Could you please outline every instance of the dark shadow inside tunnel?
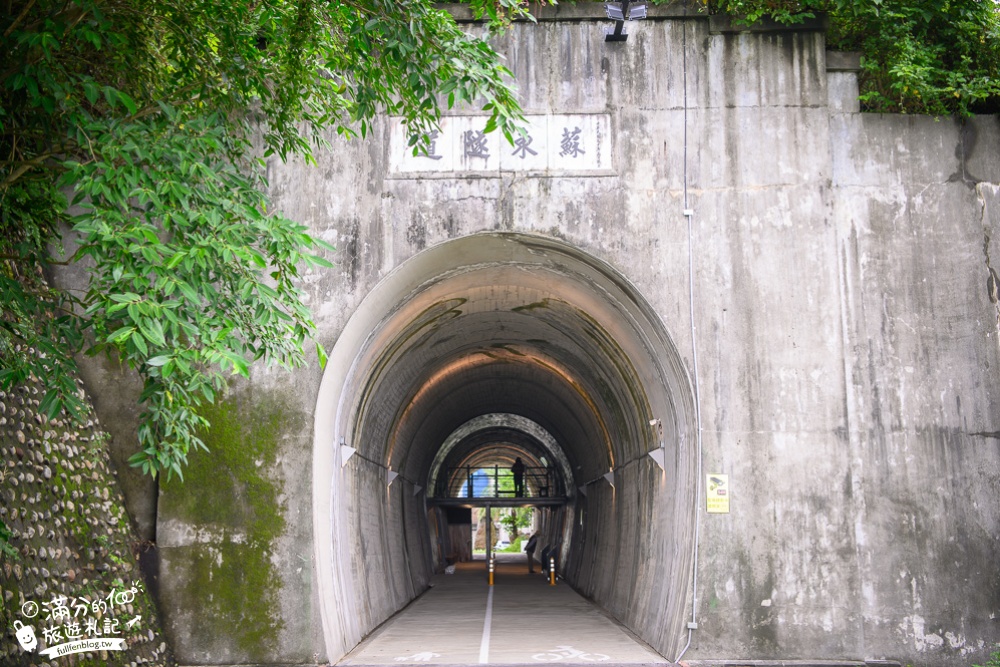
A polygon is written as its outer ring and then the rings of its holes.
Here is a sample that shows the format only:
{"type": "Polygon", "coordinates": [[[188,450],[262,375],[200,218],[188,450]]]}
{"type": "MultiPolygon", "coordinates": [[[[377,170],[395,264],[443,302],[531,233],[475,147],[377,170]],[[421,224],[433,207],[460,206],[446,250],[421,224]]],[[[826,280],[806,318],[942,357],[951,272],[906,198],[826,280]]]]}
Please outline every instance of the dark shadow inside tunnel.
{"type": "Polygon", "coordinates": [[[430,576],[455,556],[453,524],[466,520],[456,507],[530,505],[537,508],[543,544],[557,545],[561,576],[665,654],[676,649],[690,580],[695,495],[694,411],[687,371],[661,322],[636,289],[610,267],[579,250],[547,238],[510,234],[483,234],[446,243],[416,255],[384,279],[355,312],[333,350],[320,391],[314,447],[314,533],[324,631],[331,656],[340,655],[426,588],[430,576]],[[512,469],[519,458],[525,468],[519,489],[512,469]],[[663,447],[662,466],[646,455],[663,447]]]}

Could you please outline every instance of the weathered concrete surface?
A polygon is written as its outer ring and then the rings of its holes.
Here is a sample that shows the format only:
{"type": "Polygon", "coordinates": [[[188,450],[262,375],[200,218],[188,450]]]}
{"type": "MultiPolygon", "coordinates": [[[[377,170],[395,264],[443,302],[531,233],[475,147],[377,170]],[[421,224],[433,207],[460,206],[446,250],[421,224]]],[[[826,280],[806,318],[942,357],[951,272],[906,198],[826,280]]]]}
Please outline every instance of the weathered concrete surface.
{"type": "Polygon", "coordinates": [[[307,414],[296,412],[296,396],[272,383],[265,392],[253,385],[235,389],[206,415],[213,427],[204,440],[210,451],[192,457],[183,482],[176,478],[162,484],[158,528],[162,605],[174,611],[166,616],[166,630],[181,664],[241,664],[265,662],[316,662],[316,638],[307,629],[316,624],[312,561],[309,498],[295,489],[307,488],[311,440],[307,414]]]}
{"type": "MultiPolygon", "coordinates": [[[[308,274],[304,285],[332,359],[323,379],[315,368],[290,378],[260,370],[247,388],[258,402],[280,397],[294,424],[272,437],[277,465],[265,476],[279,486],[284,526],[271,557],[269,585],[278,589],[281,626],[272,628],[263,654],[234,650],[229,625],[179,598],[170,616],[177,653],[199,662],[336,660],[425,587],[437,562],[420,492],[438,445],[478,410],[517,412],[542,424],[562,445],[582,491],[550,528],[551,539],[562,538],[569,580],[668,658],[685,646],[692,603],[697,621],[687,659],[895,659],[917,665],[967,665],[1000,640],[1000,583],[994,566],[1000,532],[1000,416],[998,275],[1000,208],[1000,122],[991,116],[969,121],[856,114],[851,71],[827,72],[822,32],[711,33],[707,19],[693,18],[636,23],[626,44],[605,45],[600,21],[518,24],[503,44],[529,113],[611,115],[613,174],[391,175],[388,120],[366,142],[339,143],[313,167],[272,163],[268,171],[277,205],[339,248],[337,269],[308,274]],[[730,475],[732,513],[698,517],[697,600],[690,571],[700,472],[730,475]],[[663,418],[668,470],[661,472],[644,453],[658,444],[650,418],[663,418]],[[702,419],[700,469],[692,406],[697,388],[702,419]],[[360,452],[342,468],[338,445],[341,437],[360,452]],[[547,299],[565,306],[524,310],[547,299]],[[693,211],[690,250],[685,205],[693,211]],[[386,467],[401,475],[387,488],[386,467]],[[601,480],[614,467],[615,487],[601,480]]],[[[166,490],[157,525],[206,538],[199,548],[222,549],[226,539],[173,507],[166,490]]],[[[165,580],[181,589],[196,575],[185,567],[165,568],[165,580]]]]}
{"type": "Polygon", "coordinates": [[[991,290],[991,247],[997,231],[998,119],[988,118],[966,125],[926,118],[835,116],[830,125],[836,136],[849,136],[854,148],[834,140],[833,165],[840,196],[835,203],[845,345],[847,438],[851,459],[843,489],[854,500],[849,507],[857,553],[864,637],[873,646],[889,646],[900,641],[911,655],[963,654],[996,641],[1000,589],[995,564],[997,541],[998,408],[996,296],[991,290]]]}

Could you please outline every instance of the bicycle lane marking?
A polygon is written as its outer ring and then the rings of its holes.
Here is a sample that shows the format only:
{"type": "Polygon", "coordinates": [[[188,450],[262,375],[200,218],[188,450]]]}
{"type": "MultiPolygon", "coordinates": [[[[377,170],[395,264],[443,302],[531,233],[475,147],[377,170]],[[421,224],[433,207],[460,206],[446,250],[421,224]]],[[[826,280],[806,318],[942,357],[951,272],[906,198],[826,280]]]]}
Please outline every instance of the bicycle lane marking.
{"type": "Polygon", "coordinates": [[[479,664],[488,664],[489,660],[489,649],[492,618],[494,588],[491,586],[488,593],[486,614],[484,622],[484,626],[479,655],[479,664]]]}
{"type": "Polygon", "coordinates": [[[542,662],[552,662],[575,658],[588,662],[601,662],[610,660],[610,656],[599,653],[590,653],[580,650],[568,645],[560,645],[548,651],[536,654],[532,656],[535,661],[542,662]]]}

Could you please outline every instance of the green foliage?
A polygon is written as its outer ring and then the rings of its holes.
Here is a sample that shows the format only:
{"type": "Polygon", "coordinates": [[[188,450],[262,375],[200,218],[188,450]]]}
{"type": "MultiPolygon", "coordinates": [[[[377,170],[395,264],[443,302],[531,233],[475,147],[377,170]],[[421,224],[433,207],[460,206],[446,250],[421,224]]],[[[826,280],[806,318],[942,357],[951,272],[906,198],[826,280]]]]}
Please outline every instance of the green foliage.
{"type": "Polygon", "coordinates": [[[988,110],[987,102],[996,103],[1000,96],[1000,5],[976,0],[951,0],[947,2],[885,0],[880,3],[852,3],[851,12],[838,9],[833,42],[838,48],[862,50],[862,101],[868,110],[889,112],[893,111],[939,115],[955,113],[965,116],[980,108],[988,110]]]}
{"type": "Polygon", "coordinates": [[[1000,651],[996,651],[991,654],[990,658],[985,665],[974,665],[971,667],[1000,667],[1000,651]]]}
{"type": "Polygon", "coordinates": [[[530,526],[533,510],[530,508],[511,508],[509,512],[504,512],[499,519],[499,521],[511,536],[512,547],[516,541],[520,528],[524,528],[530,526]]]}
{"type": "Polygon", "coordinates": [[[752,24],[765,17],[769,17],[783,24],[792,24],[799,23],[806,19],[814,18],[817,11],[826,11],[831,0],[701,0],[706,10],[710,13],[715,14],[719,13],[731,15],[748,24],[752,24]]]}
{"type": "MultiPolygon", "coordinates": [[[[465,35],[450,16],[424,0],[359,0],[346,2],[121,0],[25,0],[6,3],[0,14],[4,48],[0,55],[0,383],[5,389],[38,377],[47,388],[42,408],[52,418],[64,410],[78,416],[83,408],[75,383],[74,353],[106,354],[138,372],[145,383],[138,452],[131,461],[148,473],[180,473],[190,450],[205,447],[199,436],[208,425],[203,410],[224,390],[228,374],[248,375],[252,361],[292,368],[305,363],[304,344],[315,331],[299,287],[302,268],[331,266],[323,254],[334,249],[268,206],[262,158],[299,156],[308,163],[332,127],[341,135],[366,134],[376,113],[401,115],[414,136],[415,151],[440,119],[439,95],[449,105],[479,102],[491,113],[486,130],[499,128],[507,137],[523,119],[506,70],[485,40],[465,35]],[[74,265],[86,276],[86,290],[76,294],[51,288],[45,275],[57,264],[74,265]]],[[[473,12],[498,30],[524,11],[516,0],[472,0],[473,12]]]]}
{"type": "Polygon", "coordinates": [[[12,536],[12,532],[4,522],[0,519],[0,562],[4,557],[13,561],[20,561],[18,550],[9,543],[12,536]]]}
{"type": "Polygon", "coordinates": [[[521,553],[522,550],[521,547],[522,542],[526,539],[524,536],[518,536],[511,541],[509,546],[501,549],[496,549],[495,552],[508,553],[521,553]]]}
{"type": "Polygon", "coordinates": [[[752,22],[766,15],[786,24],[800,22],[821,12],[828,12],[830,19],[829,45],[836,49],[862,51],[861,100],[866,111],[969,116],[975,111],[1000,111],[1000,4],[978,0],[737,0],[706,0],[707,11],[728,13],[752,22]]]}

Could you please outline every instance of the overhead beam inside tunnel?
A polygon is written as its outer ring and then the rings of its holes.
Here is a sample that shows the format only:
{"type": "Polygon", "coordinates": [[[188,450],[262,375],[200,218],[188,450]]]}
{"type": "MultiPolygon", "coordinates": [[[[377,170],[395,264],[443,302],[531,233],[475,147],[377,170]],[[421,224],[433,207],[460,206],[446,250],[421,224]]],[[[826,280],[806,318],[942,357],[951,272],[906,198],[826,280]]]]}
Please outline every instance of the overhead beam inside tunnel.
{"type": "Polygon", "coordinates": [[[571,583],[611,611],[653,646],[669,650],[679,632],[691,565],[686,545],[693,539],[694,496],[693,405],[686,369],[660,322],[636,290],[605,264],[555,240],[516,234],[483,234],[443,244],[418,254],[384,279],[357,311],[334,346],[319,394],[314,451],[314,525],[324,627],[331,656],[345,653],[368,631],[415,597],[448,555],[447,535],[437,518],[429,521],[423,495],[433,493],[443,468],[505,462],[522,451],[526,460],[553,466],[572,502],[547,522],[547,541],[560,546],[563,573],[571,583]],[[663,471],[645,455],[661,444],[653,420],[661,422],[668,453],[663,471]],[[342,467],[336,461],[341,442],[360,454],[342,467]],[[398,472],[404,483],[384,488],[385,469],[398,472]],[[665,571],[649,573],[642,560],[655,555],[665,571]],[[603,479],[610,470],[617,476],[614,490],[603,479]],[[613,581],[618,574],[633,573],[629,581],[613,581]]]}
{"type": "Polygon", "coordinates": [[[428,489],[437,489],[439,476],[442,467],[449,468],[465,465],[474,465],[476,460],[470,458],[501,436],[511,441],[512,446],[522,442],[521,451],[526,452],[533,451],[540,466],[551,467],[559,473],[569,496],[575,495],[570,482],[574,477],[569,461],[556,439],[536,422],[516,414],[504,413],[481,415],[463,424],[447,437],[435,456],[430,468],[428,489]]]}

